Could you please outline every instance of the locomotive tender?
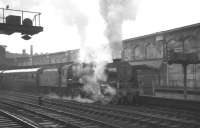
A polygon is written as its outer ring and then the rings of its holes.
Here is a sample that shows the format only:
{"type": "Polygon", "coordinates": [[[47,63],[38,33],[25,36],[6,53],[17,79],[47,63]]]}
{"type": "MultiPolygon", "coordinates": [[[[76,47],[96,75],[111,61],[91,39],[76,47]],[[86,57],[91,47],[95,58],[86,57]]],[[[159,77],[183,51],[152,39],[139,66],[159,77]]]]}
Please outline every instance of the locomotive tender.
{"type": "MultiPolygon", "coordinates": [[[[80,81],[81,76],[74,72],[74,69],[78,70],[81,67],[85,67],[92,66],[89,64],[71,63],[66,65],[58,66],[54,66],[34,68],[22,69],[6,70],[0,71],[0,82],[1,88],[20,91],[25,92],[30,92],[35,93],[39,95],[54,93],[58,94],[60,96],[67,96],[74,97],[78,96],[90,98],[82,89],[84,85],[80,81]]],[[[106,83],[116,90],[116,95],[112,99],[112,103],[132,103],[139,94],[137,76],[137,69],[133,66],[132,66],[127,62],[119,61],[119,60],[107,64],[104,71],[107,76],[107,81],[104,81],[104,85],[106,83]]],[[[105,86],[101,86],[102,95],[104,94],[105,86]]]]}

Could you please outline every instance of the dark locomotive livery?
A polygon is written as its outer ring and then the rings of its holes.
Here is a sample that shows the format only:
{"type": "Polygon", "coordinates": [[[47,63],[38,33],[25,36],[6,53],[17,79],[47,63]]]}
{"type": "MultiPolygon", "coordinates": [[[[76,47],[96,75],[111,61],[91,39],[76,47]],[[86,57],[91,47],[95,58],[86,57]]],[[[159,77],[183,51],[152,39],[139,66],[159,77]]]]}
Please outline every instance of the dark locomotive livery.
{"type": "MultiPolygon", "coordinates": [[[[55,93],[61,96],[68,96],[75,97],[79,95],[83,97],[89,97],[83,92],[82,88],[84,85],[80,81],[81,75],[73,71],[75,70],[79,70],[79,68],[84,66],[89,67],[94,65],[89,64],[71,63],[66,65],[58,66],[52,66],[40,68],[17,69],[13,70],[5,70],[0,72],[0,77],[1,87],[7,89],[14,89],[20,91],[31,92],[36,93],[39,95],[44,94],[55,93]]],[[[105,72],[107,76],[107,81],[102,82],[103,84],[107,84],[116,90],[116,95],[112,99],[112,103],[132,103],[135,99],[139,93],[138,86],[137,73],[137,69],[133,66],[132,66],[127,62],[119,61],[115,61],[106,65],[105,72]]],[[[106,86],[101,86],[102,94],[105,87],[106,86]]],[[[92,70],[88,71],[92,73],[92,70]]]]}
{"type": "Polygon", "coordinates": [[[138,86],[137,73],[137,69],[135,69],[135,67],[130,65],[130,64],[126,62],[122,62],[118,60],[116,60],[112,63],[110,63],[106,66],[106,70],[105,71],[107,75],[107,81],[110,86],[115,88],[116,90],[116,95],[112,101],[112,102],[117,103],[123,104],[126,103],[130,103],[135,102],[136,98],[139,94],[138,86]]]}

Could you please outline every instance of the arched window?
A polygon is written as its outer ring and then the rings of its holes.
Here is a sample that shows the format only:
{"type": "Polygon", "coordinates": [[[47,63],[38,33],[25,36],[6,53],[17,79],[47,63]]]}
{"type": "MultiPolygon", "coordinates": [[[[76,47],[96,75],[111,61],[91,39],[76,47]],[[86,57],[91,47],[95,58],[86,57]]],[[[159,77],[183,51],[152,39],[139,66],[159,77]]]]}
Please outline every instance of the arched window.
{"type": "Polygon", "coordinates": [[[148,59],[152,59],[161,58],[162,56],[162,45],[156,44],[158,45],[154,45],[153,43],[148,43],[145,47],[145,52],[147,60],[148,59]]]}
{"type": "Polygon", "coordinates": [[[148,48],[150,44],[151,43],[146,43],[148,44],[145,44],[144,48],[145,46],[145,58],[148,59],[148,48]]]}
{"type": "Polygon", "coordinates": [[[145,56],[149,59],[155,58],[155,46],[151,43],[149,43],[146,47],[146,52],[147,56],[145,56]]]}
{"type": "Polygon", "coordinates": [[[198,38],[194,36],[188,36],[184,41],[184,49],[186,53],[198,52],[200,49],[200,44],[198,38]]]}
{"type": "Polygon", "coordinates": [[[124,49],[124,54],[123,52],[124,56],[123,54],[125,60],[132,60],[133,58],[131,57],[133,57],[132,53],[132,49],[131,48],[128,48],[124,49]]]}
{"type": "Polygon", "coordinates": [[[168,51],[173,49],[174,50],[178,52],[182,52],[180,51],[183,50],[183,42],[178,41],[174,40],[170,40],[167,45],[168,50],[167,48],[168,51]]]}
{"type": "Polygon", "coordinates": [[[134,57],[136,60],[143,59],[145,55],[144,50],[143,51],[142,46],[139,45],[135,47],[134,50],[134,57]]]}

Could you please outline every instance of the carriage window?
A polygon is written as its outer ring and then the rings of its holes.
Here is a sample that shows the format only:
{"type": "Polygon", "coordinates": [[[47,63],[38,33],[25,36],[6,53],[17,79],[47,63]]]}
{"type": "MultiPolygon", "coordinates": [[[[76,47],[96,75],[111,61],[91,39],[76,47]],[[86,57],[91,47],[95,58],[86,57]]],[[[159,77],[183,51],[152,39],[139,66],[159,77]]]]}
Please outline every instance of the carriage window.
{"type": "Polygon", "coordinates": [[[25,72],[24,76],[25,74],[26,79],[31,79],[32,77],[32,73],[28,73],[26,74],[25,72]]]}
{"type": "Polygon", "coordinates": [[[31,77],[31,73],[26,74],[28,75],[24,74],[26,77],[26,79],[30,79],[31,77]]]}
{"type": "Polygon", "coordinates": [[[34,73],[32,73],[32,78],[36,78],[36,74],[34,73]]]}
{"type": "Polygon", "coordinates": [[[10,78],[16,79],[16,74],[10,74],[9,77],[10,78]]]}
{"type": "Polygon", "coordinates": [[[15,79],[15,74],[11,74],[10,77],[10,78],[15,79]]]}

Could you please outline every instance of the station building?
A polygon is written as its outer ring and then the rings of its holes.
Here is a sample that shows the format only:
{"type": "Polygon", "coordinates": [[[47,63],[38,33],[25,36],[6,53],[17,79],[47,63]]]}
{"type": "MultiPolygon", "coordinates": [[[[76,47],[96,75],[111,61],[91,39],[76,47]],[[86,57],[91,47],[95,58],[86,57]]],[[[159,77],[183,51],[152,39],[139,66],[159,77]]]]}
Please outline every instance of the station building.
{"type": "Polygon", "coordinates": [[[9,67],[13,65],[14,63],[13,59],[9,58],[6,57],[6,46],[4,45],[0,45],[0,69],[8,68],[9,67]]]}
{"type": "MultiPolygon", "coordinates": [[[[143,65],[150,67],[155,70],[138,70],[138,77],[140,88],[142,88],[144,95],[158,96],[172,98],[186,98],[183,96],[186,88],[187,95],[186,99],[200,100],[200,64],[189,64],[187,67],[187,86],[188,87],[184,88],[184,77],[183,68],[181,64],[169,64],[168,61],[169,55],[169,51],[173,51],[177,53],[194,53],[198,58],[199,63],[200,61],[200,23],[195,24],[178,28],[142,36],[123,40],[122,60],[128,62],[132,65],[140,66],[143,65]]],[[[71,50],[53,53],[16,57],[12,59],[14,65],[19,66],[36,66],[52,64],[66,63],[71,62],[75,62],[78,60],[79,50],[71,50]]]]}
{"type": "Polygon", "coordinates": [[[78,49],[76,50],[72,50],[57,52],[54,53],[40,54],[31,55],[23,57],[18,57],[14,58],[14,62],[16,66],[36,66],[52,64],[65,63],[72,62],[76,62],[78,59],[79,51],[78,49]]]}
{"type": "MultiPolygon", "coordinates": [[[[196,54],[199,59],[200,53],[200,23],[169,30],[155,33],[143,36],[127,39],[123,41],[123,46],[122,59],[128,62],[133,65],[146,65],[153,68],[157,69],[156,75],[149,73],[149,78],[144,85],[151,87],[152,91],[152,95],[161,95],[165,97],[178,97],[183,98],[183,69],[181,64],[168,64],[169,51],[173,51],[179,53],[192,53],[196,54]]],[[[189,64],[187,67],[187,88],[188,98],[194,99],[196,98],[200,99],[197,95],[200,95],[200,64],[189,64]]],[[[143,77],[140,74],[139,77],[143,77]]]]}

